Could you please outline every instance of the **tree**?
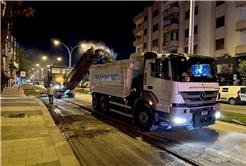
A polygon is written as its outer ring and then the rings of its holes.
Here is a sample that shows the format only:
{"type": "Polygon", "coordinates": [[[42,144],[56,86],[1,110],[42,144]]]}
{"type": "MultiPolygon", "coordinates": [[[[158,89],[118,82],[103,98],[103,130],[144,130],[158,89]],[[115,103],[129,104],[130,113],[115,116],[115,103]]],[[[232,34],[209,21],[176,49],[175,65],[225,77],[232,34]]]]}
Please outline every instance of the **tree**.
{"type": "Polygon", "coordinates": [[[239,64],[238,67],[239,65],[238,69],[237,69],[240,74],[241,75],[243,80],[245,80],[246,78],[246,60],[240,60],[239,58],[238,62],[239,60],[239,64]]]}
{"type": "Polygon", "coordinates": [[[11,35],[11,31],[13,28],[14,21],[16,21],[18,17],[23,16],[27,17],[32,16],[33,16],[34,10],[33,8],[29,7],[24,9],[20,9],[16,8],[15,10],[11,10],[17,5],[20,5],[24,2],[18,0],[16,1],[2,1],[1,4],[1,94],[8,80],[9,78],[10,80],[11,75],[4,70],[3,65],[3,56],[2,51],[5,45],[8,41],[11,38],[9,38],[11,35]]]}
{"type": "Polygon", "coordinates": [[[238,67],[238,63],[236,58],[234,57],[229,56],[231,55],[226,54],[225,55],[218,58],[217,59],[217,63],[218,75],[225,78],[226,81],[228,77],[228,76],[232,74],[237,71],[238,67]]]}
{"type": "Polygon", "coordinates": [[[31,62],[27,60],[28,56],[29,56],[28,54],[24,54],[23,52],[25,48],[18,48],[18,53],[17,57],[19,58],[19,71],[17,73],[18,76],[20,76],[20,71],[26,71],[26,77],[30,77],[28,76],[33,72],[30,72],[31,68],[31,62]]]}

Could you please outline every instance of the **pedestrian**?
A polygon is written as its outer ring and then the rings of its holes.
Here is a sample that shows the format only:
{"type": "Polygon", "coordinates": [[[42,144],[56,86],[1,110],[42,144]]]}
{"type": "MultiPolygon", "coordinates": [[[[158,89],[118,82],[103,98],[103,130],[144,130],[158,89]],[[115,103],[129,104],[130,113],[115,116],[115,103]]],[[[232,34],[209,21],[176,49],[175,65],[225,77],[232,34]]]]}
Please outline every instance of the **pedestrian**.
{"type": "Polygon", "coordinates": [[[51,83],[50,85],[46,90],[46,94],[49,98],[49,103],[52,104],[53,104],[53,98],[55,90],[54,87],[53,88],[51,83]]]}

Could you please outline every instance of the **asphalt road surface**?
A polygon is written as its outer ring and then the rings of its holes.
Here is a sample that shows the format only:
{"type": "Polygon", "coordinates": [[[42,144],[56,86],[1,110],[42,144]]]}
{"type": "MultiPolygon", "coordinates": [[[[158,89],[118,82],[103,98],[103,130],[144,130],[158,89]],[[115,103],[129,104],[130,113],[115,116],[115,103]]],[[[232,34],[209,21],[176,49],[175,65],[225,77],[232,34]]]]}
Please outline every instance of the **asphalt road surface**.
{"type": "MultiPolygon", "coordinates": [[[[131,124],[129,120],[124,117],[113,114],[102,114],[94,111],[91,105],[91,96],[86,94],[76,93],[75,98],[69,98],[55,99],[54,104],[49,106],[47,97],[40,98],[47,106],[54,118],[55,122],[59,127],[61,131],[68,140],[82,166],[83,165],[187,165],[197,163],[204,165],[239,165],[237,166],[246,165],[246,127],[238,125],[218,121],[215,125],[189,131],[182,128],[174,128],[170,130],[165,130],[159,129],[149,132],[145,132],[131,124]],[[182,159],[190,159],[190,163],[182,159]]],[[[232,110],[240,110],[243,105],[222,105],[221,109],[232,110]]],[[[31,96],[31,91],[36,93],[40,90],[29,90],[31,96]]]]}

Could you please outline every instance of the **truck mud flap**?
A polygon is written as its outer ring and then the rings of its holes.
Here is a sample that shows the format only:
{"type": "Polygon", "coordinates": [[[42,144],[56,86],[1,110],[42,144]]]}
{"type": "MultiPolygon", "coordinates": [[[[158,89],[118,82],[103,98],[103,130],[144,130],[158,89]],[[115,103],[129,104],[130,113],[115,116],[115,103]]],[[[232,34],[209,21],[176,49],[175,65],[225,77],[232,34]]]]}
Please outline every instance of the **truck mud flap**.
{"type": "Polygon", "coordinates": [[[197,112],[193,114],[193,119],[194,127],[201,127],[210,125],[215,123],[215,119],[216,121],[215,116],[216,110],[211,110],[213,111],[207,111],[207,114],[206,115],[202,115],[202,112],[197,112]]]}

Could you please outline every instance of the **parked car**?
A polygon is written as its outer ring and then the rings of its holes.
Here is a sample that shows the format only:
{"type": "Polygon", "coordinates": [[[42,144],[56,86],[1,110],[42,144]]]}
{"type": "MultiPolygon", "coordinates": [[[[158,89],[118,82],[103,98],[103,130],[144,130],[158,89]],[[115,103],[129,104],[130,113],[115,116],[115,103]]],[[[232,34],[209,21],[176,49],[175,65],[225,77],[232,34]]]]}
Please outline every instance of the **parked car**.
{"type": "Polygon", "coordinates": [[[33,85],[39,85],[40,83],[40,81],[34,80],[33,83],[33,85]]]}
{"type": "Polygon", "coordinates": [[[220,101],[228,102],[232,105],[234,105],[241,102],[246,103],[246,86],[220,86],[220,91],[219,89],[220,95],[220,101]]]}

